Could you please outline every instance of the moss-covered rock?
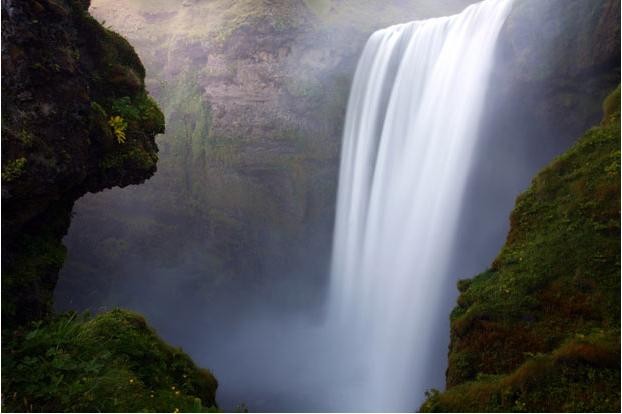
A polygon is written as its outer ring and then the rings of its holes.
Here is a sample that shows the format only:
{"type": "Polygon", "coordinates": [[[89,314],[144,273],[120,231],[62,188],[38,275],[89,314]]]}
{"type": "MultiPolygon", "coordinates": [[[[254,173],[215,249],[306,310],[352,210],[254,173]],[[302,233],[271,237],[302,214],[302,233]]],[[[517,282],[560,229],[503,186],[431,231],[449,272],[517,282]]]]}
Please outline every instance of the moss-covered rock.
{"type": "Polygon", "coordinates": [[[87,13],[88,1],[66,0],[43,0],[28,2],[10,0],[2,3],[2,153],[2,308],[2,319],[5,328],[43,317],[50,311],[51,296],[62,261],[55,252],[63,250],[60,240],[66,232],[73,202],[87,191],[98,191],[105,188],[141,183],[156,171],[157,151],[155,135],[164,131],[164,118],[154,101],[147,96],[144,85],[145,70],[131,45],[119,35],[105,28],[87,13]],[[56,258],[48,260],[46,251],[56,258]]]}
{"type": "Polygon", "coordinates": [[[588,131],[575,145],[536,176],[530,188],[519,197],[511,217],[511,228],[505,245],[489,270],[470,281],[459,283],[461,294],[451,316],[451,340],[446,392],[433,391],[422,407],[422,411],[620,411],[620,399],[620,113],[618,88],[605,102],[606,116],[603,124],[588,131]]]}
{"type": "Polygon", "coordinates": [[[157,159],[156,134],[164,132],[164,118],[157,105],[146,93],[144,85],[145,70],[134,50],[125,39],[104,27],[88,14],[89,0],[57,0],[17,1],[2,1],[2,317],[2,409],[10,411],[120,412],[145,411],[206,411],[214,409],[217,382],[210,372],[197,368],[187,355],[161,341],[138,314],[118,310],[91,318],[74,314],[52,316],[52,295],[67,252],[61,241],[68,228],[74,201],[88,191],[99,191],[108,187],[141,183],[155,172],[157,159]]]}
{"type": "Polygon", "coordinates": [[[209,371],[197,367],[185,353],[166,344],[155,334],[142,317],[129,311],[114,310],[92,318],[72,313],[58,316],[45,323],[38,322],[18,331],[15,340],[3,344],[2,371],[11,373],[3,383],[3,410],[14,412],[195,412],[214,411],[217,381],[209,371]]]}

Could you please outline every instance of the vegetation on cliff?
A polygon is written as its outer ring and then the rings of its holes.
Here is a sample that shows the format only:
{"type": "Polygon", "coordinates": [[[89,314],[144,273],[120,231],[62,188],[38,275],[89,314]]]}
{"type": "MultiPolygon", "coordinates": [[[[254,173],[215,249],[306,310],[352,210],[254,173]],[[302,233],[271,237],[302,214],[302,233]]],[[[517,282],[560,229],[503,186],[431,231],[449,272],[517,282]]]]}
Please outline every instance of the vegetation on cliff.
{"type": "Polygon", "coordinates": [[[215,405],[216,380],[209,371],[198,368],[185,353],[162,342],[139,315],[128,311],[115,310],[93,317],[71,313],[57,316],[48,321],[33,323],[29,330],[19,330],[14,339],[3,347],[2,369],[5,376],[3,383],[3,409],[12,412],[205,412],[215,405]]]}
{"type": "Polygon", "coordinates": [[[604,103],[605,116],[601,125],[591,129],[569,150],[544,169],[533,181],[531,187],[519,197],[511,217],[511,228],[505,245],[490,269],[471,280],[460,281],[458,287],[461,293],[451,317],[451,340],[446,392],[431,391],[421,411],[451,412],[456,411],[575,411],[616,412],[620,410],[620,147],[620,102],[619,88],[604,103]]]}
{"type": "Polygon", "coordinates": [[[124,38],[102,26],[87,13],[88,2],[74,0],[58,1],[42,1],[33,2],[6,1],[2,5],[2,36],[3,42],[2,91],[2,189],[3,283],[2,318],[5,328],[44,316],[51,310],[51,296],[65,252],[60,240],[66,231],[73,202],[87,191],[99,191],[104,188],[141,183],[156,171],[157,151],[154,136],[164,131],[164,118],[154,101],[147,95],[144,85],[145,70],[134,50],[124,38]]]}
{"type": "Polygon", "coordinates": [[[137,314],[119,310],[90,317],[73,314],[54,316],[52,312],[52,295],[67,252],[61,241],[69,226],[74,202],[84,194],[110,187],[141,183],[155,173],[157,158],[155,135],[164,132],[164,118],[155,101],[148,96],[144,86],[145,70],[131,45],[119,35],[104,27],[88,14],[89,0],[41,0],[28,2],[8,0],[2,2],[2,306],[2,409],[12,411],[203,411],[215,405],[216,380],[208,371],[197,368],[186,354],[163,343],[137,314]]]}
{"type": "MultiPolygon", "coordinates": [[[[234,294],[256,289],[262,276],[276,273],[266,262],[289,269],[296,253],[313,258],[313,271],[322,267],[312,250],[312,235],[327,252],[329,239],[316,238],[321,225],[328,237],[334,199],[338,146],[351,75],[360,49],[370,30],[405,19],[402,0],[382,4],[349,0],[203,2],[102,0],[118,27],[133,36],[151,71],[150,87],[167,112],[168,135],[160,139],[162,150],[161,174],[148,185],[86,206],[75,242],[77,255],[69,269],[68,288],[79,307],[95,307],[108,298],[107,286],[125,278],[129,262],[137,258],[158,266],[190,262],[194,292],[211,292],[243,273],[250,276],[234,294]]],[[[3,409],[13,411],[213,411],[216,380],[180,351],[162,343],[140,316],[120,309],[93,317],[70,314],[52,316],[52,294],[67,252],[61,241],[68,229],[74,202],[87,192],[140,183],[154,174],[158,158],[155,135],[164,131],[164,116],[145,90],[145,69],[131,45],[88,14],[88,0],[7,0],[2,3],[3,71],[2,167],[3,409]]],[[[459,306],[452,313],[452,338],[447,392],[431,391],[423,411],[620,410],[619,380],[619,287],[619,90],[605,102],[605,120],[536,178],[531,188],[518,200],[506,246],[489,271],[460,284],[459,306]]],[[[510,58],[500,72],[519,78],[516,89],[529,85],[556,98],[541,100],[543,108],[531,109],[553,123],[560,121],[581,125],[593,116],[576,103],[597,98],[620,74],[609,69],[619,61],[619,13],[619,0],[554,0],[540,10],[541,1],[527,0],[520,3],[505,31],[510,58]],[[562,9],[568,10],[560,26],[542,24],[529,17],[539,13],[545,22],[562,9]],[[548,60],[551,49],[562,54],[548,60]]],[[[475,0],[447,0],[408,15],[408,19],[438,14],[437,7],[454,9],[475,0]]],[[[299,305],[314,295],[310,289],[290,288],[284,300],[299,305]]],[[[135,272],[126,278],[149,284],[150,272],[135,272]]],[[[270,290],[274,280],[261,280],[270,290]]]]}

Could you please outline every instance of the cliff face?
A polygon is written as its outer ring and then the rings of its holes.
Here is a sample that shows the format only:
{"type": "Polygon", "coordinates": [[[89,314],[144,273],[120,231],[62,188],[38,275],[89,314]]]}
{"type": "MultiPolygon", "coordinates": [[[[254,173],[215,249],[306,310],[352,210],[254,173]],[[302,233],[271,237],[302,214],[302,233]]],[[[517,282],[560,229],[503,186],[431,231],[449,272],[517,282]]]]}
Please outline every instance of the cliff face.
{"type": "Polygon", "coordinates": [[[119,189],[81,201],[81,217],[77,217],[76,227],[94,230],[71,233],[68,242],[77,254],[69,259],[61,294],[83,307],[103,303],[115,278],[139,280],[140,274],[126,275],[127,256],[168,267],[192,265],[188,272],[194,274],[205,295],[212,295],[224,281],[239,281],[238,291],[272,286],[287,273],[307,287],[290,297],[307,300],[320,290],[329,255],[341,133],[351,79],[361,49],[372,30],[404,20],[457,12],[470,1],[452,0],[407,6],[401,1],[379,2],[230,1],[188,2],[181,8],[176,1],[129,3],[116,0],[93,1],[92,12],[129,37],[149,70],[147,85],[167,113],[167,135],[158,143],[161,149],[158,175],[129,196],[119,189]],[[81,283],[78,276],[86,269],[99,283],[97,292],[81,283]],[[139,212],[141,225],[128,224],[134,211],[139,212]],[[200,259],[187,257],[189,251],[200,249],[200,259]],[[92,223],[107,223],[95,228],[92,223]]]}
{"type": "Polygon", "coordinates": [[[451,316],[451,341],[447,374],[447,392],[432,391],[422,407],[422,411],[479,411],[616,412],[620,410],[620,215],[620,87],[605,102],[603,124],[588,131],[575,145],[536,176],[530,188],[519,197],[511,217],[511,228],[505,245],[489,270],[470,280],[461,281],[458,285],[461,294],[451,316]]]}
{"type": "Polygon", "coordinates": [[[74,203],[83,194],[110,187],[141,183],[155,173],[157,159],[156,134],[164,132],[164,117],[144,88],[145,70],[130,44],[119,35],[101,26],[88,12],[89,1],[67,0],[7,1],[2,2],[2,352],[3,410],[14,411],[175,411],[202,411],[215,404],[216,380],[209,371],[198,368],[185,353],[162,342],[139,315],[119,310],[91,317],[73,314],[53,315],[51,311],[52,294],[66,253],[61,241],[68,228],[74,203]]]}
{"type": "Polygon", "coordinates": [[[131,46],[117,34],[104,28],[87,13],[88,2],[70,1],[46,1],[24,2],[10,0],[2,3],[2,62],[3,112],[2,203],[3,323],[7,326],[41,318],[50,310],[51,295],[65,254],[60,240],[67,230],[74,201],[88,191],[97,191],[109,187],[140,183],[155,173],[157,157],[154,136],[164,130],[164,117],[144,89],[144,68],[131,46]]]}
{"type": "Polygon", "coordinates": [[[501,86],[504,100],[511,96],[513,101],[530,108],[535,115],[535,121],[545,124],[556,124],[558,128],[557,135],[576,137],[600,118],[600,103],[619,81],[620,44],[620,0],[598,0],[594,1],[578,0],[553,0],[544,2],[535,0],[517,0],[500,36],[499,53],[500,58],[493,74],[493,84],[501,86]]]}

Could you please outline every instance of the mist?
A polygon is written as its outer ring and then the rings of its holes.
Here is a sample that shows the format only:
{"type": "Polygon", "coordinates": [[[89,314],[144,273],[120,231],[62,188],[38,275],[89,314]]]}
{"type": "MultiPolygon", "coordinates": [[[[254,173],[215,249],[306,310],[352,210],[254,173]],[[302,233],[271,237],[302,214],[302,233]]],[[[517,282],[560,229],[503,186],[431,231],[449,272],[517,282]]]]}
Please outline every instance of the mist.
{"type": "MultiPolygon", "coordinates": [[[[128,18],[113,0],[93,1],[92,13],[131,39],[146,66],[150,91],[159,101],[167,117],[167,134],[159,138],[160,158],[157,175],[141,185],[89,194],[76,203],[72,225],[64,241],[69,253],[54,296],[57,310],[80,309],[98,313],[118,306],[140,312],[165,340],[189,353],[198,365],[210,369],[219,380],[217,400],[226,412],[247,407],[254,412],[314,412],[366,410],[365,397],[356,394],[365,378],[362,368],[366,355],[339,325],[327,321],[340,148],[347,102],[354,71],[365,42],[375,30],[393,24],[456,13],[474,1],[394,1],[383,15],[377,15],[385,2],[366,2],[366,14],[352,14],[348,22],[349,2],[335,2],[332,9],[319,5],[314,14],[302,16],[310,25],[284,32],[282,42],[271,44],[282,35],[260,30],[251,48],[243,30],[236,32],[218,52],[208,36],[192,44],[185,36],[201,22],[191,18],[195,1],[181,9],[177,2],[132,3],[128,18]],[[179,70],[190,61],[190,72],[211,63],[234,72],[186,81],[190,75],[179,70]],[[182,10],[161,31],[167,42],[142,29],[152,19],[157,24],[176,9],[182,10]],[[275,52],[264,59],[256,56],[265,49],[275,52]]],[[[449,316],[457,297],[456,282],[487,270],[504,242],[514,201],[538,170],[569,146],[580,132],[597,119],[598,113],[583,114],[579,122],[545,118],[530,104],[543,98],[542,86],[517,77],[520,67],[508,67],[507,29],[494,51],[493,68],[479,129],[480,143],[465,184],[456,235],[446,259],[447,278],[435,303],[430,303],[430,355],[424,368],[425,385],[412,390],[415,411],[429,388],[444,389],[449,339],[449,316]]],[[[260,2],[278,14],[281,9],[296,16],[313,2],[260,2]]],[[[602,87],[595,85],[589,96],[600,98],[602,87]]],[[[556,46],[544,42],[532,47],[545,49],[556,46]]]]}

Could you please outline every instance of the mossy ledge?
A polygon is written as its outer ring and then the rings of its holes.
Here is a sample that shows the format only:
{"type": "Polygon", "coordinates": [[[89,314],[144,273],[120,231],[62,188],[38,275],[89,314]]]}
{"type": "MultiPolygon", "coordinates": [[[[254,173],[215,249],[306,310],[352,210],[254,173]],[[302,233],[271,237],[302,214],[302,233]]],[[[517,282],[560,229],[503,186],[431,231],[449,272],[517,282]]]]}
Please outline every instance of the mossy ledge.
{"type": "Polygon", "coordinates": [[[187,355],[161,341],[138,314],[117,310],[96,316],[54,315],[52,311],[52,294],[67,252],[61,240],[69,226],[74,202],[84,194],[115,186],[139,184],[154,174],[158,157],[155,136],[164,131],[164,118],[156,103],[148,96],[144,86],[145,70],[131,45],[121,36],[105,28],[88,14],[89,0],[7,0],[2,2],[2,360],[3,411],[206,411],[215,406],[216,380],[210,372],[196,367],[187,355]]]}
{"type": "Polygon", "coordinates": [[[45,322],[34,323],[29,330],[19,331],[17,335],[6,347],[2,361],[2,371],[7,373],[3,385],[4,391],[3,410],[11,412],[149,412],[210,412],[215,410],[215,399],[216,381],[209,371],[198,368],[185,353],[162,342],[148,326],[140,315],[124,310],[113,310],[93,318],[72,313],[57,316],[45,322]]]}
{"type": "Polygon", "coordinates": [[[619,88],[604,101],[604,122],[590,130],[571,148],[538,174],[527,191],[518,197],[511,219],[511,228],[505,245],[489,270],[472,279],[459,282],[460,297],[451,317],[451,339],[446,392],[431,390],[421,409],[425,412],[505,412],[510,411],[543,412],[620,412],[620,97],[619,88]]]}

